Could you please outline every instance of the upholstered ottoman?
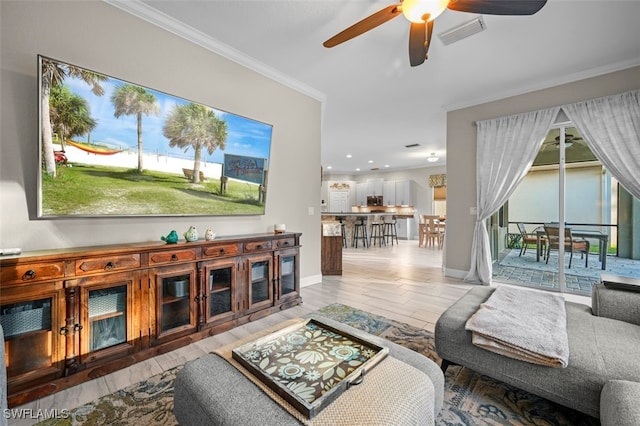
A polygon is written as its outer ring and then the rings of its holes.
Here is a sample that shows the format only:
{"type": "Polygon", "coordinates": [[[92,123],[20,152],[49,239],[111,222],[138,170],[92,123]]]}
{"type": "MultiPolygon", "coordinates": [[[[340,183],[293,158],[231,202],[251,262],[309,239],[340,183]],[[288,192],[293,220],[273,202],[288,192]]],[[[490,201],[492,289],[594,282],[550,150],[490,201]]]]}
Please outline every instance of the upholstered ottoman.
{"type": "MultiPolygon", "coordinates": [[[[311,316],[328,325],[379,345],[389,348],[389,357],[367,374],[363,383],[348,390],[313,419],[313,424],[364,424],[368,423],[407,424],[433,424],[435,417],[442,407],[444,382],[444,376],[436,363],[418,353],[383,339],[320,316],[311,316]],[[403,379],[396,381],[390,377],[391,372],[397,377],[402,374],[403,379]]],[[[209,354],[185,365],[176,378],[174,400],[174,414],[181,425],[299,425],[300,421],[274,400],[225,359],[216,354],[209,354]]]]}

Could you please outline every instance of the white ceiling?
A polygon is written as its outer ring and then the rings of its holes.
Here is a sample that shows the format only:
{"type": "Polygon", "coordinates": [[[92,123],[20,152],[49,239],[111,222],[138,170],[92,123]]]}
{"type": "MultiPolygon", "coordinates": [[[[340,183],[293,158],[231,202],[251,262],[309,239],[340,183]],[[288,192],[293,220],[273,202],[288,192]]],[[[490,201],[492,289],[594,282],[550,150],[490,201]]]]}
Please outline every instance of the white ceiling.
{"type": "Polygon", "coordinates": [[[408,54],[409,22],[400,16],[352,40],[331,49],[323,48],[322,42],[359,20],[395,2],[384,0],[104,0],[114,5],[260,71],[323,101],[322,144],[322,165],[333,173],[357,174],[388,165],[388,170],[441,165],[446,162],[446,111],[568,82],[640,64],[640,0],[551,0],[534,16],[483,16],[488,30],[447,46],[442,44],[436,35],[477,16],[471,14],[447,10],[435,20],[434,35],[427,61],[419,67],[410,68],[408,54]],[[426,157],[434,151],[441,159],[427,164],[426,157]],[[419,143],[418,148],[406,149],[405,145],[419,143]]]}

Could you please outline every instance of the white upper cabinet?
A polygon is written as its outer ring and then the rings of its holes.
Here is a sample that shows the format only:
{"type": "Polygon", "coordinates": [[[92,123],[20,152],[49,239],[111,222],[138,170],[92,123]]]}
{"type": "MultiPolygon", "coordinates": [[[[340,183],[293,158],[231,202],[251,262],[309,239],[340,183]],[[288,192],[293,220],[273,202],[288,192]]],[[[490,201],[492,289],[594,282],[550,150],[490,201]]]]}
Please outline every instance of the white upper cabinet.
{"type": "Polygon", "coordinates": [[[395,181],[395,205],[409,205],[413,206],[415,202],[415,198],[416,194],[415,183],[413,180],[404,180],[400,181],[395,181]]]}

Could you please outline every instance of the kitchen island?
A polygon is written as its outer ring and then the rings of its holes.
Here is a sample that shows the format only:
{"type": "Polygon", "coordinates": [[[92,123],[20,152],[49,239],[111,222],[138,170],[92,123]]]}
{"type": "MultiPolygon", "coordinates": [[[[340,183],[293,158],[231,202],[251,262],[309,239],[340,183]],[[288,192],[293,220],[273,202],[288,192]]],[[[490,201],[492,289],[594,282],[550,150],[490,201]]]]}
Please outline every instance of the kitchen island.
{"type": "MultiPolygon", "coordinates": [[[[353,237],[354,222],[359,218],[365,218],[368,223],[375,217],[386,216],[391,216],[396,218],[396,226],[399,239],[413,239],[416,226],[416,221],[414,217],[415,209],[411,206],[370,206],[368,207],[352,207],[352,212],[324,212],[321,214],[322,218],[322,222],[340,222],[345,224],[345,238],[347,245],[351,246],[353,237]]],[[[366,232],[370,233],[369,228],[366,232]]]]}

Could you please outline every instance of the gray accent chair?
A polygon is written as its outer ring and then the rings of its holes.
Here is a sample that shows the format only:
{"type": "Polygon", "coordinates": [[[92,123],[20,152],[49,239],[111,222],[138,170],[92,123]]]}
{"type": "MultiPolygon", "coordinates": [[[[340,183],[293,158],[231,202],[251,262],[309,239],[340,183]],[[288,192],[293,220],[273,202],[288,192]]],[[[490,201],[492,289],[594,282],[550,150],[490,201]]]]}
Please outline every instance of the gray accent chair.
{"type": "MultiPolygon", "coordinates": [[[[174,413],[179,423],[185,425],[301,425],[297,420],[224,359],[214,354],[209,354],[187,363],[176,377],[174,392],[174,413]]],[[[316,318],[328,325],[389,348],[389,355],[420,370],[430,378],[434,388],[434,415],[438,414],[442,406],[444,397],[444,376],[437,364],[428,358],[416,352],[379,337],[375,336],[321,316],[310,315],[311,318],[316,318]]]]}
{"type": "Polygon", "coordinates": [[[435,335],[436,349],[443,361],[443,371],[450,364],[462,365],[478,372],[586,414],[601,419],[603,424],[629,424],[640,425],[640,416],[637,404],[640,398],[640,292],[609,288],[600,283],[592,289],[592,308],[584,304],[565,302],[567,317],[567,328],[570,351],[569,363],[567,368],[554,368],[537,365],[509,358],[474,346],[471,342],[471,333],[465,330],[465,322],[493,292],[494,288],[480,286],[472,289],[443,313],[436,324],[435,335]]]}

